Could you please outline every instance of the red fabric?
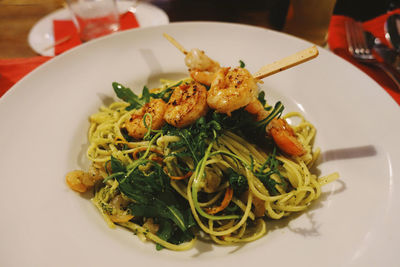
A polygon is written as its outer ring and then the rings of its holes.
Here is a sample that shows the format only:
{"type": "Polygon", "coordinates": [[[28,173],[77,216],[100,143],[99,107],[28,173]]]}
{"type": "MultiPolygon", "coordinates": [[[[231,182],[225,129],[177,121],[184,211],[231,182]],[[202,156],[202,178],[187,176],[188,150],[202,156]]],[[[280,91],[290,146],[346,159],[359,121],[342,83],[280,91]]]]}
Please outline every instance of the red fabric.
{"type": "MultiPolygon", "coordinates": [[[[0,97],[17,82],[23,77],[37,67],[53,57],[49,57],[37,56],[38,57],[26,58],[0,59],[0,97]]],[[[77,31],[72,21],[66,20],[58,20],[53,22],[55,42],[61,40],[66,37],[71,36],[64,42],[62,42],[55,47],[55,54],[57,55],[71,48],[81,44],[77,31]]],[[[134,14],[130,12],[126,12],[120,16],[120,31],[133,28],[139,27],[139,24],[134,14]]]]}
{"type": "Polygon", "coordinates": [[[54,36],[55,43],[57,44],[54,48],[54,55],[58,55],[65,51],[78,45],[81,44],[81,40],[80,40],[78,32],[74,24],[71,20],[54,20],[53,22],[54,36]],[[62,41],[63,39],[67,41],[62,41]]]}
{"type": "MultiPolygon", "coordinates": [[[[328,40],[328,44],[331,50],[336,54],[347,60],[366,73],[384,88],[388,94],[390,94],[396,102],[400,105],[400,92],[396,90],[396,86],[393,82],[382,70],[364,65],[354,60],[348,51],[345,28],[345,22],[352,19],[346,16],[334,15],[331,20],[329,28],[328,40]]],[[[363,23],[363,28],[371,33],[375,36],[381,39],[382,42],[388,45],[384,35],[384,24],[388,16],[396,13],[400,15],[400,8],[370,20],[363,23]]]]}
{"type": "Polygon", "coordinates": [[[26,58],[4,59],[0,60],[0,97],[19,80],[38,66],[52,58],[48,57],[36,56],[38,57],[26,58]]]}
{"type": "MultiPolygon", "coordinates": [[[[54,20],[53,24],[55,43],[60,42],[55,48],[55,56],[69,49],[81,44],[81,40],[79,39],[79,35],[77,30],[73,22],[69,20],[54,20]]],[[[132,12],[126,12],[120,16],[120,31],[128,29],[135,28],[139,27],[139,24],[135,16],[132,12]]]]}

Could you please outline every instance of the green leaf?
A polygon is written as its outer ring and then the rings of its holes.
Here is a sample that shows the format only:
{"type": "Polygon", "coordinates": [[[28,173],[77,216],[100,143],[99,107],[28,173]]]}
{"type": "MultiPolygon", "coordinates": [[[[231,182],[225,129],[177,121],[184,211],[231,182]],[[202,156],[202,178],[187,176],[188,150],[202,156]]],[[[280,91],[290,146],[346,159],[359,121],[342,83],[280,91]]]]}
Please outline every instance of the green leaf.
{"type": "Polygon", "coordinates": [[[263,91],[261,91],[258,96],[259,97],[257,97],[260,102],[262,105],[263,106],[265,106],[266,102],[265,97],[265,92],[263,91]]]}
{"type": "Polygon", "coordinates": [[[126,169],[122,162],[114,157],[112,155],[111,157],[111,161],[110,161],[112,173],[125,172],[126,170],[126,169]]]}
{"type": "Polygon", "coordinates": [[[192,214],[192,212],[190,208],[186,208],[188,209],[184,210],[183,214],[186,224],[186,226],[189,230],[192,226],[193,227],[197,225],[197,223],[194,218],[192,214]]]}
{"type": "Polygon", "coordinates": [[[129,88],[125,87],[117,82],[113,82],[112,85],[115,92],[118,97],[124,101],[130,103],[130,106],[127,107],[126,110],[138,109],[140,108],[150,101],[150,94],[148,89],[146,86],[143,88],[142,95],[143,96],[139,97],[129,88]]]}
{"type": "Polygon", "coordinates": [[[263,164],[258,170],[254,172],[255,176],[262,182],[267,189],[271,195],[275,195],[279,194],[278,190],[276,189],[276,185],[280,185],[285,189],[287,188],[287,184],[284,177],[283,177],[278,168],[280,164],[280,162],[276,157],[276,153],[277,149],[276,144],[273,148],[272,153],[269,155],[267,159],[263,164]],[[280,182],[278,182],[271,178],[272,173],[273,174],[277,174],[280,178],[280,182]],[[269,168],[269,171],[266,172],[264,171],[269,168]]]}
{"type": "Polygon", "coordinates": [[[128,208],[131,210],[132,215],[136,216],[147,217],[155,218],[160,217],[165,219],[169,219],[177,225],[182,231],[186,231],[187,229],[184,217],[181,211],[176,207],[171,205],[167,205],[159,200],[153,199],[150,203],[145,205],[133,203],[129,204],[128,208]]]}
{"type": "Polygon", "coordinates": [[[258,127],[265,129],[265,128],[269,123],[271,121],[275,118],[279,118],[281,115],[284,109],[284,107],[283,105],[279,100],[275,105],[273,109],[266,118],[262,120],[257,123],[258,127]]]}
{"type": "Polygon", "coordinates": [[[143,103],[148,103],[150,101],[150,97],[151,95],[147,86],[144,86],[142,91],[142,95],[141,99],[145,102],[143,103]]]}
{"type": "Polygon", "coordinates": [[[172,220],[182,231],[186,231],[187,229],[183,215],[179,209],[178,209],[174,206],[166,206],[166,210],[165,208],[161,213],[162,214],[164,214],[164,216],[172,220]]]}
{"type": "MultiPolygon", "coordinates": [[[[157,233],[157,236],[163,240],[168,241],[171,237],[172,236],[174,231],[172,223],[170,221],[162,219],[160,219],[159,222],[159,229],[157,233]]],[[[158,244],[157,243],[156,248],[157,250],[161,250],[163,247],[162,245],[158,244]]]]}
{"type": "Polygon", "coordinates": [[[244,192],[248,189],[248,183],[246,177],[237,173],[231,168],[228,171],[229,183],[233,190],[235,196],[238,197],[244,192]]]}
{"type": "Polygon", "coordinates": [[[239,60],[240,68],[245,68],[245,63],[241,60],[239,60]]]}
{"type": "Polygon", "coordinates": [[[157,217],[158,211],[159,210],[155,207],[151,205],[147,205],[132,203],[131,202],[128,206],[129,209],[132,215],[139,217],[149,217],[147,218],[153,217],[157,217]]]}

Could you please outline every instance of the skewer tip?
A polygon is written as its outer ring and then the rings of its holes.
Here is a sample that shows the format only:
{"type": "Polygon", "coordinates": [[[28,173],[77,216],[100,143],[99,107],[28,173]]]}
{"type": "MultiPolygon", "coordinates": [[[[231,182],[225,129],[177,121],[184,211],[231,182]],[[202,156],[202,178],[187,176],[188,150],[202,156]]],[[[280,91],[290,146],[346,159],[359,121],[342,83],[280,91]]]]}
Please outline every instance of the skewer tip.
{"type": "Polygon", "coordinates": [[[163,33],[163,36],[172,44],[179,50],[184,54],[186,55],[188,54],[187,50],[172,37],[166,33],[163,33]]]}

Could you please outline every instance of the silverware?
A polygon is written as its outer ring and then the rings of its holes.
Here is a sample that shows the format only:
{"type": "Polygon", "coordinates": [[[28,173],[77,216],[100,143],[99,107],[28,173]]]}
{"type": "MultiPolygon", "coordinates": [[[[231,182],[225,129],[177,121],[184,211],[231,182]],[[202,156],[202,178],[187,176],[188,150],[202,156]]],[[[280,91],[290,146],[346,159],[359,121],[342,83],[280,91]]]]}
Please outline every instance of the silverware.
{"type": "Polygon", "coordinates": [[[394,49],[398,52],[400,52],[400,14],[396,14],[389,16],[384,25],[385,35],[385,37],[393,49],[394,49]]]}
{"type": "Polygon", "coordinates": [[[371,33],[367,31],[364,32],[365,35],[368,47],[374,51],[384,62],[394,67],[398,73],[400,70],[400,58],[398,53],[390,47],[386,45],[377,37],[376,37],[371,33]]]}
{"type": "Polygon", "coordinates": [[[399,75],[394,68],[384,62],[378,61],[372,53],[370,48],[368,46],[365,34],[361,23],[352,20],[350,21],[346,21],[345,25],[347,41],[348,45],[348,49],[350,53],[355,59],[364,64],[374,66],[379,68],[384,71],[387,76],[392,79],[396,86],[396,89],[400,91],[400,79],[399,75]]]}

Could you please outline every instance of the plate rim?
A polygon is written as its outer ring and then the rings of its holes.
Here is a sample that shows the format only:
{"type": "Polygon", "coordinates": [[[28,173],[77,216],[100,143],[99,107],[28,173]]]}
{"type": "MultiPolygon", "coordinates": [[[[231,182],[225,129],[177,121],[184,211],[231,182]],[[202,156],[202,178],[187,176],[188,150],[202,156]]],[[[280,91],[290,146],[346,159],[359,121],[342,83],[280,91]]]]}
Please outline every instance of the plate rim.
{"type": "MultiPolygon", "coordinates": [[[[53,59],[39,67],[41,69],[50,64],[56,60],[63,60],[61,59],[65,57],[70,53],[75,53],[74,51],[78,49],[82,49],[79,47],[75,47],[77,48],[72,49],[53,59]]],[[[254,26],[250,26],[242,24],[231,23],[199,22],[190,22],[189,24],[196,24],[200,23],[200,24],[204,23],[211,24],[223,24],[236,25],[234,26],[241,25],[247,27],[251,27],[260,28],[264,30],[268,30],[260,27],[254,26]]],[[[353,66],[353,70],[356,69],[361,72],[364,76],[369,77],[369,82],[372,80],[377,88],[378,90],[378,87],[381,91],[383,88],[367,75],[360,70],[353,66]]],[[[26,83],[22,81],[24,81],[29,80],[32,75],[37,71],[33,70],[35,71],[29,74],[20,81],[23,83],[26,83]]],[[[170,27],[170,25],[184,24],[188,24],[189,23],[183,22],[180,22],[176,23],[172,23],[168,25],[162,25],[157,27],[170,27]]],[[[0,106],[8,99],[8,95],[7,94],[2,97],[3,100],[0,99],[0,106]]],[[[111,36],[106,36],[94,41],[95,42],[101,42],[102,39],[109,38],[115,38],[111,36]]],[[[393,104],[398,108],[396,103],[394,101],[388,94],[384,93],[382,94],[385,94],[387,98],[388,97],[393,100],[393,104]]],[[[140,29],[134,29],[130,31],[134,31],[149,30],[144,28],[138,28],[140,29]]],[[[15,86],[19,87],[21,83],[19,81],[15,86]]],[[[343,59],[340,60],[342,60],[348,64],[353,65],[343,59]]],[[[119,32],[121,33],[116,33],[119,34],[129,34],[124,32],[119,32]]],[[[20,89],[12,87],[9,91],[13,89],[20,90],[20,89]]],[[[396,172],[397,177],[398,176],[398,172],[396,172]]],[[[397,154],[397,159],[399,159],[398,155],[397,154]]],[[[396,171],[398,171],[398,168],[396,168],[396,171]]]]}

